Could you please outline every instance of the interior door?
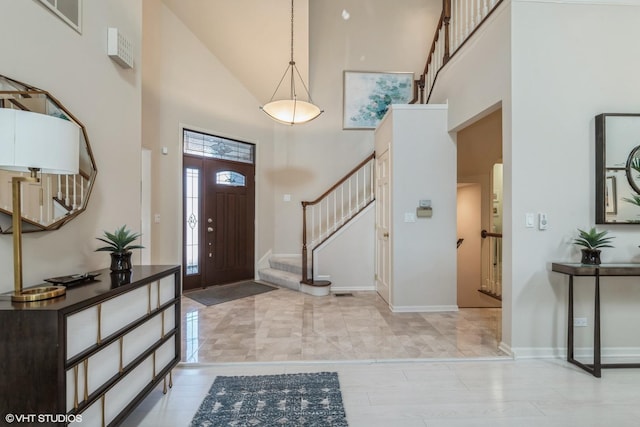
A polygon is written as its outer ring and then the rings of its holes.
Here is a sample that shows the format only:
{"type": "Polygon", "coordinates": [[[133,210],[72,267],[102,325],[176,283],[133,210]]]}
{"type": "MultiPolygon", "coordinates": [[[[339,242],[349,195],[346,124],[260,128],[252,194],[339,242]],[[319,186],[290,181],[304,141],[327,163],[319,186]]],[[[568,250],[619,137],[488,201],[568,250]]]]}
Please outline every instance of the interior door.
{"type": "Polygon", "coordinates": [[[255,169],[253,164],[184,155],[185,202],[184,207],[184,261],[183,286],[185,290],[254,279],[254,271],[255,169]]]}
{"type": "Polygon", "coordinates": [[[387,150],[380,155],[376,157],[376,262],[376,289],[378,293],[387,303],[391,304],[390,294],[391,296],[391,272],[390,223],[390,204],[389,177],[390,171],[389,150],[387,150]]]}

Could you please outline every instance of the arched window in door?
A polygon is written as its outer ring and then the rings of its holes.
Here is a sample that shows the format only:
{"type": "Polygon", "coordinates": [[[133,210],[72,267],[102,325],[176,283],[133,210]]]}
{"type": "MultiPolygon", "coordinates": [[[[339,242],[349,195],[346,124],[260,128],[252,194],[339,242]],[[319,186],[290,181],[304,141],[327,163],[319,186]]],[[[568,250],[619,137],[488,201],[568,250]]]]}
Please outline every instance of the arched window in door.
{"type": "Polygon", "coordinates": [[[242,187],[246,186],[246,180],[245,176],[241,174],[234,171],[220,171],[216,173],[216,184],[223,185],[238,187],[242,187]]]}

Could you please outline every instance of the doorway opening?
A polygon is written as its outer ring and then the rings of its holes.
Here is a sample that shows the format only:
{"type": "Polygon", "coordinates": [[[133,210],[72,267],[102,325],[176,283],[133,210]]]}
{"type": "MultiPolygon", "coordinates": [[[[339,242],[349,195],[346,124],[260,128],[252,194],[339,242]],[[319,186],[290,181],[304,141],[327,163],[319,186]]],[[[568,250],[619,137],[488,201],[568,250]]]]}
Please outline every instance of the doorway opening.
{"type": "Polygon", "coordinates": [[[254,279],[255,167],[255,145],[188,129],[183,129],[183,289],[187,290],[254,279]]]}
{"type": "Polygon", "coordinates": [[[458,306],[462,308],[501,308],[500,295],[490,293],[500,287],[502,272],[501,254],[502,210],[502,109],[498,109],[459,131],[457,135],[458,167],[457,214],[458,245],[458,282],[457,286],[458,306]]]}

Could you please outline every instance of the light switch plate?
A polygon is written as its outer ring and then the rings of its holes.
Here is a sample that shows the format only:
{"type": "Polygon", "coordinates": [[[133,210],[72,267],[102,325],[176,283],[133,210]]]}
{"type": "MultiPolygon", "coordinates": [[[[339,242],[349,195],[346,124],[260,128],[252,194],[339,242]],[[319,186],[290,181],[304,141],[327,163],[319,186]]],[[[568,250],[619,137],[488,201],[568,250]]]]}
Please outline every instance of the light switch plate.
{"type": "Polygon", "coordinates": [[[532,213],[526,213],[525,216],[525,227],[528,228],[534,228],[535,224],[535,215],[532,213]]]}
{"type": "Polygon", "coordinates": [[[416,222],[416,215],[413,213],[409,212],[405,212],[404,217],[404,222],[407,223],[412,223],[416,222]]]}

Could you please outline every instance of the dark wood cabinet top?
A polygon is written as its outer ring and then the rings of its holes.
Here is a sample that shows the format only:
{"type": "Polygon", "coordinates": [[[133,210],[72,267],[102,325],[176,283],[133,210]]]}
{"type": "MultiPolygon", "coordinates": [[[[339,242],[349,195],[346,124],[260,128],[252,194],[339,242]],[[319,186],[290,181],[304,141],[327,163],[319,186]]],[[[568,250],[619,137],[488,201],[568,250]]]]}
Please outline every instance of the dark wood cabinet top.
{"type": "Polygon", "coordinates": [[[96,303],[155,281],[169,274],[180,272],[180,266],[174,265],[147,265],[133,267],[130,274],[112,274],[109,269],[98,270],[94,273],[101,273],[92,281],[83,282],[66,288],[66,295],[55,298],[36,302],[24,303],[11,302],[9,294],[0,303],[0,311],[33,310],[73,312],[96,303]]]}

